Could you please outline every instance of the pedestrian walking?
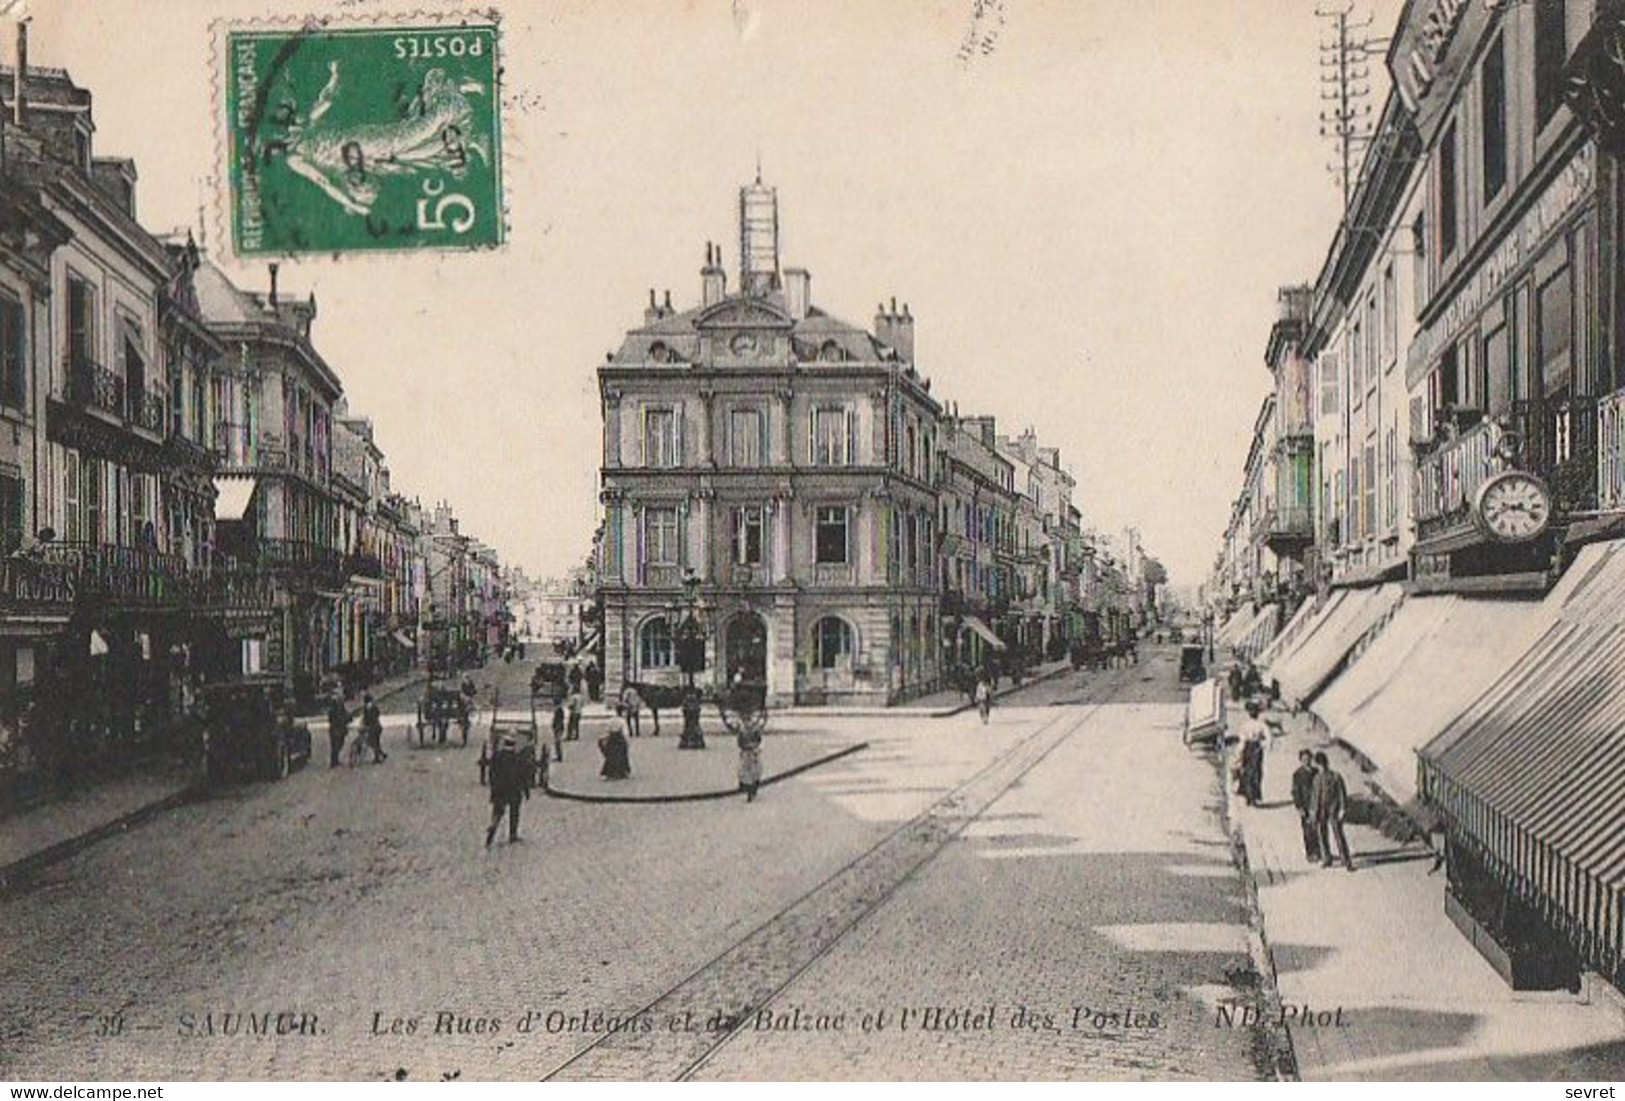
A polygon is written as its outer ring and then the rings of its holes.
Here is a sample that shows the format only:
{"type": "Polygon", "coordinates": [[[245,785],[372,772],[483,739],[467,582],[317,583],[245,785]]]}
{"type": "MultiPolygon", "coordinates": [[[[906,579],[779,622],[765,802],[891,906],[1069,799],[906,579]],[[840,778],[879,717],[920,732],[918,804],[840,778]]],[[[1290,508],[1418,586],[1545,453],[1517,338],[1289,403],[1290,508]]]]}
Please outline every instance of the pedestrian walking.
{"type": "Polygon", "coordinates": [[[354,717],[345,704],[341,693],[335,689],[331,694],[327,712],[328,728],[330,743],[330,768],[338,768],[341,762],[341,752],[349,734],[349,725],[354,717]]]}
{"type": "Polygon", "coordinates": [[[629,745],[625,731],[625,721],[621,709],[617,708],[609,729],[599,740],[598,744],[604,759],[600,774],[602,778],[610,780],[623,780],[630,776],[629,745]]]}
{"type": "MultiPolygon", "coordinates": [[[[563,762],[562,747],[566,725],[565,710],[563,702],[555,702],[552,714],[551,723],[554,745],[554,762],[563,762]]],[[[542,757],[546,756],[545,747],[543,748],[542,757]]]]}
{"type": "Polygon", "coordinates": [[[738,778],[740,788],[745,794],[748,803],[755,800],[762,778],[761,746],[763,738],[761,730],[747,727],[740,730],[736,738],[739,751],[738,778]]]}
{"type": "Polygon", "coordinates": [[[382,733],[381,712],[370,693],[363,697],[362,718],[362,732],[366,745],[374,753],[374,763],[381,763],[388,759],[381,745],[382,733]]]}
{"type": "Polygon", "coordinates": [[[584,673],[584,677],[590,701],[595,702],[601,702],[602,696],[603,674],[595,661],[589,658],[584,673]]]}
{"type": "Polygon", "coordinates": [[[985,725],[989,722],[993,695],[992,682],[985,676],[978,680],[975,690],[975,699],[977,708],[981,721],[985,725]]]}
{"type": "Polygon", "coordinates": [[[620,704],[628,735],[632,737],[641,737],[640,715],[643,704],[642,698],[634,685],[629,681],[623,688],[620,704]]]}
{"type": "Polygon", "coordinates": [[[1314,756],[1316,774],[1311,792],[1311,805],[1323,867],[1331,867],[1333,862],[1330,841],[1335,839],[1339,856],[1347,871],[1354,872],[1354,868],[1344,830],[1344,823],[1347,807],[1347,790],[1345,781],[1333,768],[1326,753],[1317,751],[1314,756]]]}
{"type": "Polygon", "coordinates": [[[490,847],[505,813],[508,820],[508,841],[518,842],[521,803],[530,797],[534,764],[520,752],[517,739],[509,735],[500,739],[489,766],[489,797],[492,808],[491,819],[485,837],[485,846],[490,847]]]}
{"type": "Polygon", "coordinates": [[[1313,792],[1316,776],[1313,755],[1309,749],[1299,751],[1299,765],[1292,775],[1292,800],[1299,816],[1306,858],[1311,863],[1318,863],[1321,858],[1319,838],[1312,807],[1313,792]]]}
{"type": "Polygon", "coordinates": [[[571,662],[566,676],[571,693],[579,692],[583,688],[584,676],[580,662],[571,662]]]}
{"type": "Polygon", "coordinates": [[[1256,701],[1249,700],[1246,706],[1247,719],[1239,726],[1238,735],[1241,739],[1239,759],[1239,789],[1249,806],[1258,806],[1262,801],[1262,789],[1265,747],[1269,733],[1269,728],[1260,717],[1260,708],[1256,701]]]}
{"type": "Polygon", "coordinates": [[[583,709],[582,691],[578,686],[570,695],[567,701],[567,716],[565,741],[579,741],[583,709]]]}

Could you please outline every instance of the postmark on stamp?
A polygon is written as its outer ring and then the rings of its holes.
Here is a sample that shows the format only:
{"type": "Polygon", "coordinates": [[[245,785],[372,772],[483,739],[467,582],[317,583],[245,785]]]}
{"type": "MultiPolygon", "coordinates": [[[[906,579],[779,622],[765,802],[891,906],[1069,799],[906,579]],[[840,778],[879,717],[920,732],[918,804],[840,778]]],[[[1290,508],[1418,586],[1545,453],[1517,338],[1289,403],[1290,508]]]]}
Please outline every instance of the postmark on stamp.
{"type": "Polygon", "coordinates": [[[501,166],[499,32],[495,22],[338,28],[315,24],[278,30],[227,29],[224,36],[224,97],[229,216],[235,250],[244,256],[494,247],[502,242],[505,226],[501,166]]]}

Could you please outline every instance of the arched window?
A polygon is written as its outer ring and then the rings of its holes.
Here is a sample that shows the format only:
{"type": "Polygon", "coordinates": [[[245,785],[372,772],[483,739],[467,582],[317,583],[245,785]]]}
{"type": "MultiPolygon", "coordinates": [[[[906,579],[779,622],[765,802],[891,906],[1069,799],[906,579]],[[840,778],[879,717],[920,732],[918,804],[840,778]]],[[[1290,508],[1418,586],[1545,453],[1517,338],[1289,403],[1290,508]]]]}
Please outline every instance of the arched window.
{"type": "Polygon", "coordinates": [[[645,622],[640,631],[639,642],[640,665],[644,669],[670,668],[674,662],[673,631],[667,619],[658,616],[645,622]]]}
{"type": "Polygon", "coordinates": [[[826,616],[814,625],[814,665],[820,669],[833,669],[850,662],[853,651],[852,628],[842,619],[835,616],[826,616]]]}

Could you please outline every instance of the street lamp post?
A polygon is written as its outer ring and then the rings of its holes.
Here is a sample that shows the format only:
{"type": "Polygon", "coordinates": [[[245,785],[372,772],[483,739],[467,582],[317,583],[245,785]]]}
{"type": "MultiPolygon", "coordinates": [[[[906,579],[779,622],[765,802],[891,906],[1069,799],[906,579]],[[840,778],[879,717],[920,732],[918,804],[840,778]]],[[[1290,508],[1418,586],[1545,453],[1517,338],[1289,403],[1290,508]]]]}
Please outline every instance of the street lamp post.
{"type": "Polygon", "coordinates": [[[684,597],[682,605],[676,611],[682,616],[674,633],[677,662],[685,677],[685,691],[682,705],[683,725],[678,749],[704,749],[706,745],[700,723],[700,695],[694,684],[695,675],[705,668],[706,629],[702,621],[704,610],[699,598],[700,577],[690,570],[683,578],[684,597]]]}

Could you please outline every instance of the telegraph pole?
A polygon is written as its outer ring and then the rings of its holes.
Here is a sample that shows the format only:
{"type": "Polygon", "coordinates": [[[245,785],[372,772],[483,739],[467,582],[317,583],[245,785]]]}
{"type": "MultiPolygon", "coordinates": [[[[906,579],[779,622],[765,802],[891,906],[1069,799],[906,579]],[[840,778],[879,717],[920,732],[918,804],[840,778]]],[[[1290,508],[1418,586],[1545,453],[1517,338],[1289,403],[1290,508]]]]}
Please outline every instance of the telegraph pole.
{"type": "Polygon", "coordinates": [[[1357,9],[1357,0],[1350,0],[1338,7],[1316,9],[1316,16],[1324,24],[1320,49],[1320,94],[1323,105],[1320,115],[1320,135],[1334,143],[1334,161],[1326,166],[1340,184],[1345,212],[1349,206],[1356,176],[1358,150],[1371,140],[1374,126],[1368,101],[1371,93],[1370,60],[1373,54],[1388,44],[1389,40],[1370,35],[1373,18],[1357,9]]]}

